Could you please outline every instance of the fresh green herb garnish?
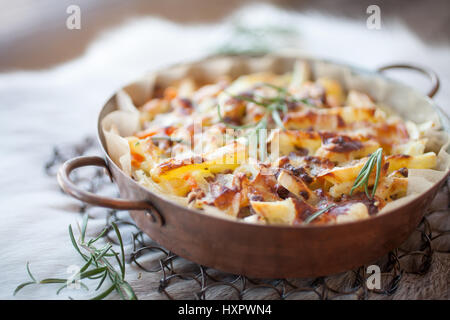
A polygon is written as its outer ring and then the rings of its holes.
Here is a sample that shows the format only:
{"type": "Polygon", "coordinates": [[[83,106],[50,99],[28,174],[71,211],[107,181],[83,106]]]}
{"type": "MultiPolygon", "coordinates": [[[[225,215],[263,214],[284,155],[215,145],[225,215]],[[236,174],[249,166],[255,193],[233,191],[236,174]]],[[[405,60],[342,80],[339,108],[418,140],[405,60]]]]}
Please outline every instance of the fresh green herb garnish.
{"type": "Polygon", "coordinates": [[[20,284],[14,291],[14,295],[18,293],[23,287],[33,284],[63,284],[57,291],[58,295],[62,290],[70,285],[78,284],[84,289],[89,290],[87,286],[80,280],[87,279],[100,279],[95,291],[97,291],[102,287],[107,277],[110,281],[110,286],[103,292],[92,298],[92,300],[99,300],[107,297],[115,290],[123,300],[138,300],[132,288],[125,280],[125,256],[122,238],[117,226],[113,221],[112,227],[119,241],[121,259],[116,251],[112,248],[112,244],[108,243],[99,249],[93,245],[109,231],[106,227],[96,238],[85,241],[85,237],[88,217],[86,213],[83,219],[82,226],[80,232],[80,239],[76,242],[71,226],[69,226],[69,233],[71,241],[75,249],[86,262],[76,274],[67,279],[57,278],[49,278],[38,281],[32,274],[29,267],[29,263],[26,264],[27,272],[31,281],[20,284]],[[113,258],[117,261],[120,271],[115,269],[108,258],[113,258]]]}
{"type": "MultiPolygon", "coordinates": [[[[235,95],[228,93],[231,96],[236,99],[245,101],[250,102],[265,108],[266,112],[265,116],[259,121],[255,123],[238,126],[227,123],[221,114],[220,106],[218,103],[217,107],[219,118],[219,120],[227,126],[234,129],[242,129],[255,128],[261,129],[261,124],[267,121],[267,116],[270,115],[277,126],[278,127],[284,130],[286,129],[283,123],[279,111],[286,113],[288,110],[287,104],[293,102],[300,102],[306,104],[310,103],[305,99],[296,99],[290,96],[289,95],[286,89],[269,83],[261,83],[262,86],[266,86],[274,89],[278,92],[278,96],[270,98],[268,97],[259,97],[258,96],[259,100],[243,95],[235,95]]],[[[264,128],[268,128],[265,125],[264,128]]]]}
{"type": "Polygon", "coordinates": [[[332,208],[336,206],[336,204],[331,204],[326,207],[316,212],[310,216],[306,219],[305,220],[303,224],[308,224],[315,219],[326,212],[332,208]]]}
{"type": "Polygon", "coordinates": [[[279,92],[279,96],[274,98],[267,98],[273,102],[280,102],[284,106],[286,110],[285,112],[287,112],[287,103],[302,103],[311,107],[318,107],[313,104],[307,99],[306,98],[300,99],[295,98],[289,95],[289,94],[286,88],[281,87],[268,83],[261,83],[265,86],[270,87],[278,91],[279,92]]]}
{"type": "Polygon", "coordinates": [[[273,84],[264,82],[264,83],[261,84],[264,86],[270,87],[276,90],[280,93],[284,95],[288,94],[287,93],[287,89],[285,88],[274,85],[273,84]]]}
{"type": "MultiPolygon", "coordinates": [[[[253,103],[267,108],[268,104],[264,102],[258,101],[254,99],[244,95],[234,95],[225,91],[225,93],[229,94],[231,96],[236,99],[245,101],[253,103]]],[[[264,99],[264,97],[260,97],[263,99],[264,99]]]]}
{"type": "Polygon", "coordinates": [[[219,47],[215,49],[215,53],[222,54],[265,54],[274,51],[279,50],[280,47],[290,47],[296,42],[292,40],[298,35],[297,29],[292,26],[269,25],[262,27],[249,27],[241,21],[235,21],[232,25],[231,33],[219,47]]]}
{"type": "Polygon", "coordinates": [[[275,107],[272,111],[271,116],[272,114],[272,119],[273,119],[277,126],[284,130],[286,129],[282,121],[279,113],[277,109],[275,107]]]}
{"type": "Polygon", "coordinates": [[[350,192],[350,195],[352,195],[353,191],[359,187],[364,185],[365,192],[368,198],[372,199],[375,194],[379,181],[383,156],[383,148],[378,148],[375,152],[371,154],[371,155],[362,168],[358,175],[350,192]],[[370,175],[375,165],[376,165],[376,176],[371,195],[369,195],[368,188],[369,181],[370,175]]]}
{"type": "Polygon", "coordinates": [[[234,95],[228,92],[224,91],[225,93],[229,94],[232,98],[253,103],[260,106],[264,107],[265,113],[263,117],[257,122],[243,125],[234,125],[229,123],[222,117],[220,104],[217,105],[218,119],[228,127],[236,130],[251,129],[243,136],[255,135],[260,147],[259,151],[261,160],[265,158],[264,156],[266,149],[264,143],[259,142],[267,140],[267,132],[260,129],[267,129],[268,121],[269,117],[271,117],[277,127],[283,130],[286,130],[281,117],[280,112],[287,113],[288,111],[288,104],[291,103],[302,102],[300,103],[311,105],[307,99],[296,99],[289,95],[287,89],[268,83],[260,83],[260,85],[275,89],[279,94],[275,97],[270,97],[256,96],[251,97],[244,95],[234,95]]]}

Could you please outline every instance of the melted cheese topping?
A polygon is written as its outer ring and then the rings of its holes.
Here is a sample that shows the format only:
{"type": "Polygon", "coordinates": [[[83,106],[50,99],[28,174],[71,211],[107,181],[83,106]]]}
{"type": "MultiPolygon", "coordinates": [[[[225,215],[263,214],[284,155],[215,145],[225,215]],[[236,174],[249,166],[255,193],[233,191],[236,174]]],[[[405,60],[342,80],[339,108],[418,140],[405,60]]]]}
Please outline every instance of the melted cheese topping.
{"type": "MultiPolygon", "coordinates": [[[[309,217],[332,204],[330,208],[312,220],[311,224],[337,223],[367,218],[376,213],[388,202],[405,196],[408,183],[407,168],[433,168],[436,164],[436,154],[426,151],[426,139],[419,134],[410,135],[412,125],[395,116],[387,116],[367,94],[353,90],[346,92],[336,80],[325,78],[313,80],[306,78],[305,65],[300,65],[291,73],[280,75],[269,73],[250,74],[234,80],[222,80],[216,83],[200,86],[190,78],[169,87],[139,108],[143,130],[128,138],[131,153],[133,177],[143,184],[150,179],[168,194],[186,198],[189,207],[226,215],[252,223],[301,224],[309,217]],[[368,198],[362,185],[350,195],[354,182],[370,155],[381,147],[384,151],[378,187],[373,198],[368,198]]],[[[367,187],[370,192],[375,182],[375,170],[371,171],[367,187]]]]}

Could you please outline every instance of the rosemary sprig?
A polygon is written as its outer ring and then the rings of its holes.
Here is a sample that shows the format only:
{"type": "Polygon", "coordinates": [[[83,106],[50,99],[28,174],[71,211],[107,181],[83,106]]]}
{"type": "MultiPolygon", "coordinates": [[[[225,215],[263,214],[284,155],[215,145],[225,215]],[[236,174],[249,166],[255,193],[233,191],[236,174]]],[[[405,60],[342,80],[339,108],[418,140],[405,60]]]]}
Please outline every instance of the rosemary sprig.
{"type": "Polygon", "coordinates": [[[217,106],[218,116],[220,121],[228,127],[238,130],[253,128],[256,130],[261,129],[267,129],[267,115],[271,115],[277,125],[278,126],[284,129],[284,125],[283,124],[280,116],[278,110],[285,112],[287,111],[287,106],[285,106],[285,100],[283,104],[280,96],[274,99],[264,98],[266,97],[260,97],[261,101],[256,100],[250,97],[243,95],[234,95],[225,91],[229,95],[236,99],[245,101],[250,102],[263,107],[266,109],[266,114],[257,122],[238,126],[227,123],[221,114],[221,108],[219,103],[217,106]]]}
{"type": "Polygon", "coordinates": [[[137,298],[132,288],[125,280],[125,258],[124,247],[121,235],[117,226],[113,221],[112,227],[118,239],[120,248],[120,255],[112,249],[113,246],[110,242],[101,248],[97,248],[94,244],[107,233],[108,228],[105,228],[96,238],[85,241],[88,217],[86,213],[83,219],[79,240],[76,242],[71,225],[69,225],[69,235],[72,243],[75,249],[78,253],[86,262],[77,273],[66,279],[62,278],[49,278],[38,281],[32,274],[29,267],[29,263],[26,264],[27,272],[31,280],[21,284],[14,290],[14,296],[22,289],[27,286],[33,284],[62,284],[55,294],[58,294],[65,288],[73,284],[78,284],[86,290],[89,290],[86,284],[81,281],[83,279],[100,280],[95,290],[98,291],[103,285],[107,277],[110,281],[110,286],[104,291],[91,299],[94,300],[104,299],[115,290],[123,300],[136,300],[137,298]],[[115,269],[108,258],[114,258],[119,267],[120,271],[115,269]]]}
{"type": "Polygon", "coordinates": [[[304,224],[308,224],[315,219],[326,212],[332,208],[336,206],[336,204],[331,204],[326,207],[314,213],[306,219],[305,220],[303,223],[304,224]]]}
{"type": "Polygon", "coordinates": [[[277,109],[275,107],[272,111],[271,116],[272,114],[272,118],[277,125],[279,127],[283,129],[284,130],[286,129],[282,121],[279,113],[277,109]]]}
{"type": "Polygon", "coordinates": [[[253,98],[245,95],[234,95],[226,91],[223,91],[236,99],[245,101],[250,102],[263,107],[266,109],[266,113],[265,117],[258,122],[251,124],[244,125],[238,126],[227,123],[222,116],[221,113],[220,104],[217,105],[217,109],[220,121],[226,125],[226,126],[237,130],[246,129],[254,127],[255,129],[260,126],[264,119],[267,120],[267,115],[271,116],[277,127],[286,130],[282,120],[279,112],[287,113],[288,109],[287,104],[293,102],[300,102],[310,106],[316,107],[307,100],[309,99],[297,99],[290,96],[286,88],[280,87],[270,83],[263,82],[259,85],[269,87],[276,90],[279,94],[275,97],[264,97],[258,96],[259,100],[253,98]]]}
{"type": "MultiPolygon", "coordinates": [[[[225,91],[225,93],[229,94],[231,96],[236,99],[245,101],[253,103],[257,105],[264,106],[262,107],[266,107],[269,105],[265,102],[259,101],[244,95],[234,95],[225,91]]],[[[260,97],[260,98],[265,99],[264,97],[260,97]]]]}
{"type": "Polygon", "coordinates": [[[249,27],[238,20],[237,22],[233,23],[232,31],[227,40],[226,38],[221,45],[215,49],[215,52],[221,54],[263,54],[275,51],[281,47],[287,47],[292,46],[292,38],[297,35],[297,31],[293,26],[282,27],[275,25],[270,25],[262,27],[249,27]]]}
{"type": "Polygon", "coordinates": [[[383,156],[383,148],[378,148],[375,152],[371,154],[371,155],[362,168],[359,173],[355,181],[353,186],[350,191],[350,195],[352,195],[354,190],[363,185],[367,196],[371,200],[374,196],[379,183],[379,181],[383,156]],[[375,165],[376,167],[376,174],[374,183],[371,196],[369,195],[368,188],[370,175],[375,165]]]}
{"type": "Polygon", "coordinates": [[[265,82],[263,82],[262,85],[265,86],[270,87],[276,90],[280,93],[284,95],[287,95],[287,89],[282,87],[277,86],[273,84],[265,82]]]}
{"type": "Polygon", "coordinates": [[[317,106],[313,104],[306,98],[298,99],[291,96],[290,95],[286,88],[281,87],[268,83],[262,83],[262,85],[273,88],[279,92],[279,96],[274,98],[267,98],[273,102],[281,102],[286,109],[285,113],[286,111],[287,113],[287,105],[285,105],[289,102],[299,103],[299,102],[309,106],[312,107],[317,107],[317,106]]]}
{"type": "Polygon", "coordinates": [[[270,97],[256,96],[250,97],[246,95],[234,95],[226,91],[223,91],[232,97],[232,98],[253,103],[260,106],[264,107],[265,113],[263,117],[257,122],[243,125],[234,125],[229,123],[222,117],[220,104],[217,104],[217,109],[219,121],[223,123],[228,127],[236,130],[251,129],[244,136],[256,135],[257,142],[261,147],[259,150],[261,159],[265,159],[265,153],[266,149],[264,143],[259,142],[267,140],[267,132],[260,129],[267,129],[268,119],[270,116],[277,127],[283,130],[286,130],[279,112],[288,113],[288,103],[293,102],[301,102],[305,104],[310,104],[306,99],[296,99],[291,96],[286,88],[281,87],[268,83],[263,82],[258,85],[269,87],[276,90],[279,94],[275,97],[270,97]]]}

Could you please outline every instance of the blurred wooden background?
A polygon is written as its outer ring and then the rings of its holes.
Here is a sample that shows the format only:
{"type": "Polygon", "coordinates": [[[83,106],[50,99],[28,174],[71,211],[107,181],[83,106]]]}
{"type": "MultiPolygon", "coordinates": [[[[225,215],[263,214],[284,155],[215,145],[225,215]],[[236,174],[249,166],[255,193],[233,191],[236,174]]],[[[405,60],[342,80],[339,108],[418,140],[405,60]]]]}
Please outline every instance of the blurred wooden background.
{"type": "MultiPolygon", "coordinates": [[[[134,0],[38,0],[0,0],[0,61],[0,71],[16,69],[35,69],[48,67],[79,56],[99,33],[134,17],[154,15],[182,23],[197,23],[218,21],[242,5],[256,1],[234,0],[170,0],[156,1],[134,0]],[[68,16],[65,9],[72,4],[80,5],[82,26],[81,30],[67,30],[65,23],[68,16]]],[[[296,0],[267,0],[262,2],[269,2],[288,9],[300,11],[313,11],[365,21],[367,5],[376,4],[381,7],[383,17],[395,17],[409,26],[420,38],[429,43],[450,42],[450,1],[446,0],[423,1],[419,0],[398,1],[352,0],[296,0]]]]}

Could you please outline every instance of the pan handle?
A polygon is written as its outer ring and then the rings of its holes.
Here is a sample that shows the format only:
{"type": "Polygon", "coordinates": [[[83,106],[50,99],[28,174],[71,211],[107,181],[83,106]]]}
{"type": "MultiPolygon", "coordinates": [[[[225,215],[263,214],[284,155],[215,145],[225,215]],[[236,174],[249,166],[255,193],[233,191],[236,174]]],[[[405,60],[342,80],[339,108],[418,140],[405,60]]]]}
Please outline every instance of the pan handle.
{"type": "Polygon", "coordinates": [[[96,166],[105,168],[106,172],[112,180],[112,176],[106,162],[103,158],[96,156],[84,156],[71,159],[65,162],[60,168],[57,175],[57,179],[59,184],[64,191],[73,197],[89,204],[97,206],[120,210],[144,210],[149,215],[150,215],[153,221],[161,226],[164,225],[164,220],[162,215],[158,211],[150,202],[141,200],[130,200],[106,197],[94,194],[90,192],[82,190],[73,183],[70,178],[70,173],[75,169],[87,166],[96,166]]]}
{"type": "Polygon", "coordinates": [[[431,83],[431,88],[428,93],[427,96],[431,98],[436,94],[439,89],[440,85],[440,82],[438,77],[436,73],[428,68],[420,67],[412,65],[404,64],[395,64],[391,65],[388,65],[377,68],[377,72],[381,73],[384,71],[392,69],[402,69],[413,70],[419,72],[428,77],[431,83]]]}

